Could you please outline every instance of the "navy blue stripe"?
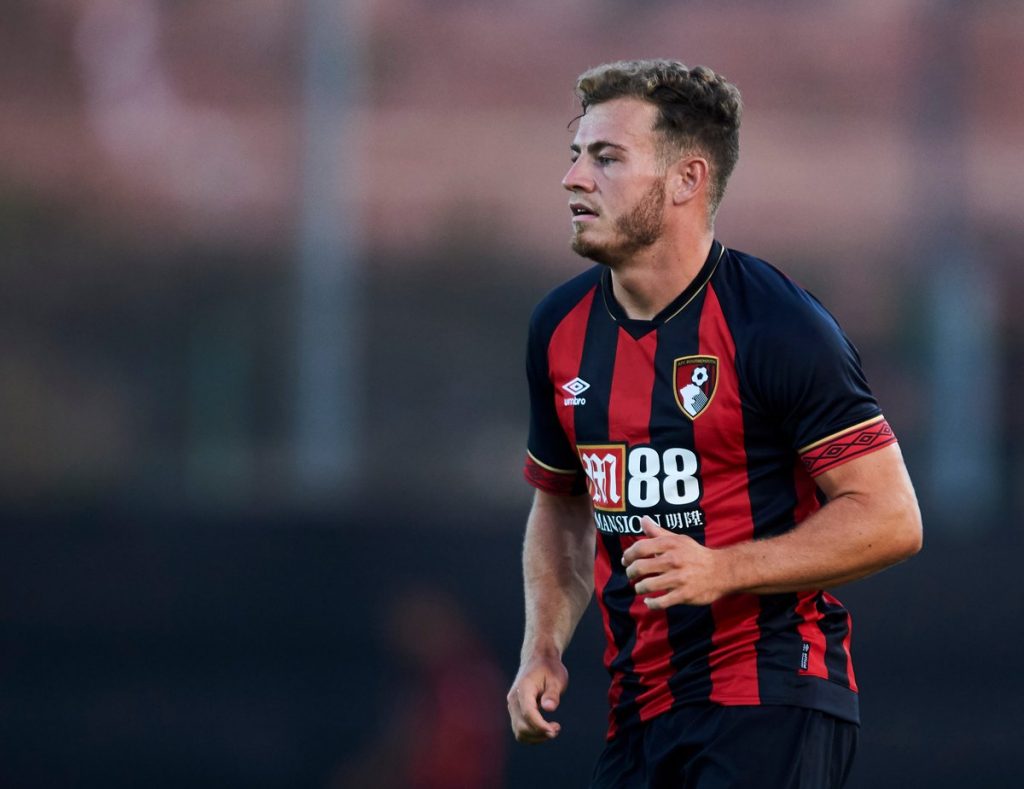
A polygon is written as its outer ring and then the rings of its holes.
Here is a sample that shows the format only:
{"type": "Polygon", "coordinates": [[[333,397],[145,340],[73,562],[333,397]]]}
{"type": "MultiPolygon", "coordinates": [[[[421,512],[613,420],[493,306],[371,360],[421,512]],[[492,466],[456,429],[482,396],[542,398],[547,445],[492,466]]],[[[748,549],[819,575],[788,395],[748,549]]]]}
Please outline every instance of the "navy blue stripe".
{"type": "MultiPolygon", "coordinates": [[[[618,328],[608,312],[600,290],[595,294],[589,315],[579,374],[590,386],[586,394],[587,404],[574,409],[574,422],[577,444],[608,442],[608,410],[617,348],[618,328]]],[[[600,533],[599,537],[608,551],[612,573],[604,589],[598,591],[609,618],[609,627],[618,653],[612,662],[612,670],[621,675],[622,693],[617,707],[612,712],[618,727],[623,728],[639,720],[636,699],[642,689],[631,657],[636,641],[636,626],[628,611],[635,595],[621,567],[622,545],[618,535],[600,533]]]]}
{"type": "Polygon", "coordinates": [[[625,728],[639,721],[639,709],[636,700],[642,689],[639,676],[635,670],[632,655],[636,642],[636,627],[629,610],[636,595],[624,572],[619,572],[623,550],[620,535],[598,532],[598,538],[603,544],[608,555],[612,572],[605,587],[599,591],[603,605],[608,612],[609,626],[615,646],[618,651],[609,668],[613,675],[620,675],[621,693],[612,714],[619,729],[625,728]]]}
{"type": "MultiPolygon", "coordinates": [[[[795,525],[795,512],[799,499],[792,471],[797,459],[781,432],[778,421],[760,412],[746,372],[749,368],[742,356],[748,344],[742,332],[751,330],[744,320],[729,319],[742,313],[745,306],[737,300],[746,296],[739,276],[741,269],[730,258],[716,271],[715,288],[723,314],[733,336],[737,350],[736,371],[741,404],[747,469],[747,489],[755,540],[790,531],[795,525]]],[[[760,635],[756,645],[759,695],[763,698],[785,698],[792,678],[800,666],[802,640],[797,629],[800,619],[796,612],[797,598],[795,594],[762,596],[760,612],[757,619],[760,635]]]]}
{"type": "Polygon", "coordinates": [[[828,672],[829,680],[849,687],[849,680],[846,651],[843,647],[843,642],[849,633],[848,622],[848,615],[844,607],[828,603],[822,593],[817,600],[817,609],[823,615],[819,623],[826,640],[825,664],[828,672]]]}
{"type": "MultiPolygon", "coordinates": [[[[666,449],[694,446],[693,422],[682,413],[675,397],[674,362],[677,357],[699,354],[699,322],[706,291],[700,293],[683,311],[658,328],[658,344],[655,356],[655,381],[651,407],[650,434],[660,456],[666,449]]],[[[668,685],[676,704],[709,699],[712,688],[709,661],[714,623],[710,607],[678,605],[667,608],[668,640],[672,649],[671,662],[674,670],[668,685]]],[[[680,506],[679,511],[700,511],[700,524],[687,529],[684,533],[703,544],[705,539],[703,524],[705,520],[698,503],[680,506]]]]}
{"type": "Polygon", "coordinates": [[[785,698],[791,691],[793,679],[801,667],[802,649],[802,640],[798,630],[801,619],[796,612],[798,597],[794,592],[785,594],[767,595],[760,597],[761,611],[757,620],[761,636],[756,644],[759,694],[762,699],[774,699],[785,698]]]}

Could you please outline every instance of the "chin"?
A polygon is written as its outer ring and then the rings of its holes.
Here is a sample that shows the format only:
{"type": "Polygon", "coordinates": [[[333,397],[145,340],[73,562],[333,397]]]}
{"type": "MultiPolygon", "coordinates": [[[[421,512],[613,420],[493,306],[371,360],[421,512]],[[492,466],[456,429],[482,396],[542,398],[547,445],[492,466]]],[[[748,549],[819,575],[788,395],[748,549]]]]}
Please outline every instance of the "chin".
{"type": "Polygon", "coordinates": [[[608,266],[612,266],[618,261],[618,257],[613,250],[607,247],[588,242],[578,235],[573,235],[569,244],[576,254],[600,264],[608,266]]]}

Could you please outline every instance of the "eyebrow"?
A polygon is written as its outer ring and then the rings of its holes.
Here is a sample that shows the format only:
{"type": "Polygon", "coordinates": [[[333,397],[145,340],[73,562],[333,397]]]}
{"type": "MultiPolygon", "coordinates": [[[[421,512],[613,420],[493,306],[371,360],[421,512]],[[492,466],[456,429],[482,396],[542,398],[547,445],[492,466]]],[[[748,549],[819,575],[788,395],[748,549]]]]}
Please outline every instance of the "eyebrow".
{"type": "MultiPolygon", "coordinates": [[[[598,140],[591,143],[586,146],[589,153],[594,154],[604,148],[608,147],[620,150],[624,152],[628,150],[625,146],[608,141],[602,140],[598,140]]],[[[570,150],[574,153],[580,153],[581,147],[575,143],[571,143],[570,150]]]]}

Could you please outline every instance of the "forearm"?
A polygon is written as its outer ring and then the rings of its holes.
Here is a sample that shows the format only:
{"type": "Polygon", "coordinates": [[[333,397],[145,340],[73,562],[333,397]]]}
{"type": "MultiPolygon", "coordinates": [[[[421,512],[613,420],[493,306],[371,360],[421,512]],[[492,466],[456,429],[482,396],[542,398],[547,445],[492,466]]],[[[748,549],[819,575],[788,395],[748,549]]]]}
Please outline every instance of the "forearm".
{"type": "Polygon", "coordinates": [[[562,655],[569,642],[593,592],[594,528],[590,521],[589,503],[579,497],[560,497],[538,494],[528,520],[523,555],[526,621],[522,655],[545,654],[562,655]]]}
{"type": "Polygon", "coordinates": [[[731,546],[719,552],[728,591],[766,594],[832,587],[868,576],[913,555],[921,546],[920,517],[914,496],[897,490],[880,502],[877,496],[847,493],[830,500],[824,507],[786,534],[771,538],[731,546]]]}

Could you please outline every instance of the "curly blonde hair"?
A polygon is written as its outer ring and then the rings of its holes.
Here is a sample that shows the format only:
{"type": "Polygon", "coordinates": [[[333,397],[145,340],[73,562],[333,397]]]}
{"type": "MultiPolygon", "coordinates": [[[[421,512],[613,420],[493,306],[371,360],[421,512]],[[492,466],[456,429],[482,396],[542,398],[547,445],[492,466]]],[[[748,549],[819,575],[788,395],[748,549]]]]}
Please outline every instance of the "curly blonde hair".
{"type": "Polygon", "coordinates": [[[575,90],[584,114],[593,106],[616,98],[633,97],[655,104],[659,114],[653,129],[663,134],[662,154],[667,163],[684,152],[700,153],[709,159],[711,174],[708,197],[710,214],[714,215],[724,195],[726,184],[739,157],[739,130],[742,112],[740,91],[722,76],[705,66],[690,68],[677,60],[647,59],[608,63],[589,69],[578,77],[575,90]]]}

